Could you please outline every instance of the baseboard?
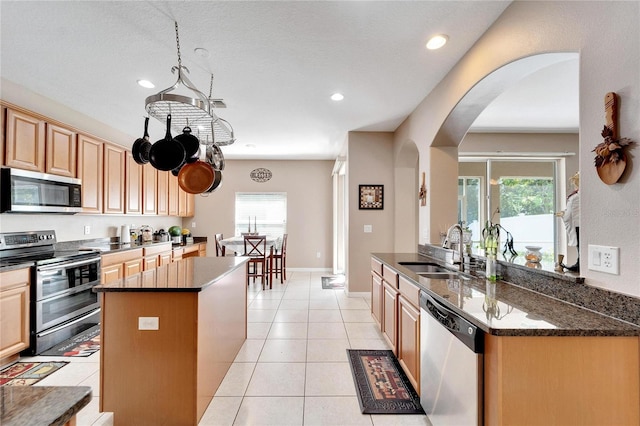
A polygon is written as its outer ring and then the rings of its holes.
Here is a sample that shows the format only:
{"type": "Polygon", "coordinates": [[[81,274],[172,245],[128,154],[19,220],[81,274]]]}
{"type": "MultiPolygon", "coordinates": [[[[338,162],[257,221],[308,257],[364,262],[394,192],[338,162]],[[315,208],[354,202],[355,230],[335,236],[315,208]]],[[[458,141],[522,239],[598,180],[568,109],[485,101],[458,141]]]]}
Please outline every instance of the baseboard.
{"type": "Polygon", "coordinates": [[[348,297],[360,297],[367,298],[371,296],[371,293],[369,292],[350,292],[347,290],[344,291],[346,292],[348,297]]]}
{"type": "Polygon", "coordinates": [[[287,272],[317,272],[330,274],[332,270],[331,268],[293,268],[287,267],[287,272]]]}

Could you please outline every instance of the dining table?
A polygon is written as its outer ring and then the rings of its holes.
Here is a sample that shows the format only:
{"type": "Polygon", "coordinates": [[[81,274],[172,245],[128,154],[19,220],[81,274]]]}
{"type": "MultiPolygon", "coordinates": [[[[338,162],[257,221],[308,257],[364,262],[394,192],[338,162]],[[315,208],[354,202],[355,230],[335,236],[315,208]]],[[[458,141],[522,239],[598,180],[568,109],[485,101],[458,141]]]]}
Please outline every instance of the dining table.
{"type": "MultiPolygon", "coordinates": [[[[266,245],[268,249],[266,256],[268,259],[268,272],[269,276],[268,280],[270,289],[272,288],[273,270],[273,254],[282,247],[282,236],[265,235],[266,239],[266,245]]],[[[232,251],[241,256],[245,252],[244,235],[239,236],[234,236],[220,240],[220,244],[225,247],[225,251],[232,251]]]]}

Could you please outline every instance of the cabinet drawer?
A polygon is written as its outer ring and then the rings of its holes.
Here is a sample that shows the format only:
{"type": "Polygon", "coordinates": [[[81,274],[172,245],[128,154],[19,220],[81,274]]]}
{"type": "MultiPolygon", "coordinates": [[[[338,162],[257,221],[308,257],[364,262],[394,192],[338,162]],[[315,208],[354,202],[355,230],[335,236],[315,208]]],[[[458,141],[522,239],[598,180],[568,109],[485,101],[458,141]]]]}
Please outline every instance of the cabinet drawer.
{"type": "Polygon", "coordinates": [[[121,252],[110,254],[105,254],[101,256],[101,267],[110,266],[119,263],[123,263],[143,257],[143,248],[128,250],[121,252]]]}
{"type": "Polygon", "coordinates": [[[417,286],[407,279],[401,276],[399,278],[399,292],[410,302],[416,307],[419,307],[419,294],[420,290],[418,286],[417,286]]]}
{"type": "Polygon", "coordinates": [[[385,281],[396,288],[398,288],[398,273],[397,273],[386,265],[383,265],[383,270],[382,275],[385,281]]]}
{"type": "Polygon", "coordinates": [[[30,282],[30,268],[24,268],[0,273],[0,291],[8,290],[9,289],[19,287],[28,286],[30,282]]]}
{"type": "Polygon", "coordinates": [[[171,249],[171,242],[167,242],[164,244],[155,244],[151,246],[143,248],[143,255],[146,257],[150,255],[159,254],[165,252],[169,252],[171,249]]]}
{"type": "Polygon", "coordinates": [[[371,260],[371,270],[375,272],[380,276],[382,276],[382,263],[377,260],[373,258],[371,260]]]}

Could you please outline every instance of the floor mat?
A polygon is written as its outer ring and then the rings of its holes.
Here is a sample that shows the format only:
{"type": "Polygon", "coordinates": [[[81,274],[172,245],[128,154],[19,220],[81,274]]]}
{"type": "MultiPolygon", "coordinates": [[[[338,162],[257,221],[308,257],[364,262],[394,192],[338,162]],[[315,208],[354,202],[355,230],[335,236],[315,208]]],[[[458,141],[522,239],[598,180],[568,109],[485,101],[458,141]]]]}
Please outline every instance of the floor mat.
{"type": "Polygon", "coordinates": [[[39,355],[52,356],[83,357],[86,357],[94,353],[100,349],[100,325],[98,324],[63,342],[43,352],[39,355]]]}
{"type": "Polygon", "coordinates": [[[0,371],[0,386],[30,386],[39,381],[68,364],[68,361],[58,361],[54,362],[18,362],[0,371]]]}
{"type": "Polygon", "coordinates": [[[350,364],[356,386],[361,409],[363,414],[425,414],[420,404],[419,396],[409,381],[396,358],[391,350],[355,350],[347,349],[350,364]]]}
{"type": "Polygon", "coordinates": [[[335,289],[344,288],[345,284],[345,279],[344,275],[338,275],[336,276],[331,276],[321,277],[322,283],[322,289],[335,289]]]}

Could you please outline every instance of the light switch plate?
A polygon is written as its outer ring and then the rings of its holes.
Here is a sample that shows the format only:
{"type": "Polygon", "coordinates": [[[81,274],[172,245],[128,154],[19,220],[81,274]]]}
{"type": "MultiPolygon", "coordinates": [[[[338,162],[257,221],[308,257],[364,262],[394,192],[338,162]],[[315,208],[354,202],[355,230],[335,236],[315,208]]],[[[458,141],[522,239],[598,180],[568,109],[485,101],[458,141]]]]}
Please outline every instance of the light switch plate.
{"type": "Polygon", "coordinates": [[[364,233],[372,233],[372,225],[364,225],[364,233]]]}
{"type": "Polygon", "coordinates": [[[588,269],[591,270],[617,275],[619,274],[619,248],[615,247],[595,245],[588,245],[588,269]]]}
{"type": "Polygon", "coordinates": [[[138,330],[159,330],[159,317],[139,317],[138,320],[138,330]]]}

